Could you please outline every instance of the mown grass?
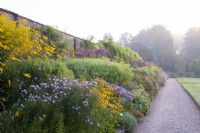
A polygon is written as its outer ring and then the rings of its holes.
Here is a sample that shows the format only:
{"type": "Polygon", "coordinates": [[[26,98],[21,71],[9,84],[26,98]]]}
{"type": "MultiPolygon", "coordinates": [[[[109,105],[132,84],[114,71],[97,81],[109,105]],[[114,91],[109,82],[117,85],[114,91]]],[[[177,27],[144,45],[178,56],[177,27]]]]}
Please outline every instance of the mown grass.
{"type": "Polygon", "coordinates": [[[200,78],[177,78],[177,79],[182,85],[190,94],[199,106],[200,106],[200,78]]]}

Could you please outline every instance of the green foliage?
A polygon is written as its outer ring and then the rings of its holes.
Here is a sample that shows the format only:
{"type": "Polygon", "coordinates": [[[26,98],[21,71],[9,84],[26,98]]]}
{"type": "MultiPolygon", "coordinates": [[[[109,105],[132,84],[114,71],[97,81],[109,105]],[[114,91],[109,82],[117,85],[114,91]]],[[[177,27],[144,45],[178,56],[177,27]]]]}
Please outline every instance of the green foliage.
{"type": "Polygon", "coordinates": [[[60,32],[56,29],[50,26],[43,26],[39,29],[38,30],[42,31],[40,32],[46,36],[48,36],[48,42],[50,43],[55,42],[59,42],[62,38],[62,36],[60,32]]]}
{"type": "Polygon", "coordinates": [[[143,60],[154,63],[155,64],[167,71],[172,71],[172,73],[175,69],[176,55],[175,50],[173,46],[173,38],[170,32],[164,26],[160,25],[156,25],[151,28],[142,30],[138,35],[133,38],[131,43],[127,46],[129,47],[133,50],[139,53],[139,54],[143,59],[143,60]]]}
{"type": "Polygon", "coordinates": [[[141,58],[137,53],[126,47],[121,45],[116,44],[111,41],[105,40],[106,41],[101,41],[101,42],[105,48],[109,50],[110,56],[110,58],[118,62],[124,61],[126,63],[131,63],[131,61],[136,60],[140,60],[141,58]]]}
{"type": "Polygon", "coordinates": [[[185,59],[187,63],[190,63],[188,62],[196,58],[200,57],[200,28],[190,28],[186,33],[184,39],[184,44],[183,51],[184,59],[185,59]]]}
{"type": "Polygon", "coordinates": [[[137,109],[142,113],[145,115],[147,114],[150,108],[151,100],[149,94],[143,89],[138,89],[136,90],[132,90],[131,92],[133,93],[134,97],[134,99],[133,106],[137,109]]]}
{"type": "Polygon", "coordinates": [[[67,77],[67,79],[73,79],[74,77],[73,72],[67,69],[66,65],[63,63],[58,61],[50,60],[46,61],[39,59],[35,59],[33,60],[26,60],[18,62],[10,62],[5,65],[6,66],[2,74],[0,74],[0,81],[1,87],[0,85],[1,93],[1,97],[5,97],[6,100],[4,102],[5,106],[2,106],[2,108],[9,108],[13,103],[17,101],[19,97],[20,89],[26,89],[28,92],[30,84],[45,82],[49,80],[52,76],[65,77],[67,77]]]}
{"type": "Polygon", "coordinates": [[[24,81],[27,80],[32,80],[33,78],[37,78],[38,81],[41,82],[47,81],[50,77],[55,76],[61,77],[65,77],[69,79],[73,79],[73,73],[69,70],[67,68],[63,62],[59,61],[51,60],[47,60],[36,59],[32,60],[25,60],[18,62],[13,62],[7,63],[2,75],[6,77],[12,81],[15,81],[16,79],[20,79],[24,81]],[[28,73],[29,73],[32,78],[28,78],[23,74],[28,73]]]}
{"type": "Polygon", "coordinates": [[[128,112],[123,112],[122,115],[123,115],[122,119],[123,117],[122,123],[124,124],[122,124],[127,133],[132,133],[133,131],[137,126],[137,119],[128,112]]]}
{"type": "Polygon", "coordinates": [[[165,82],[167,76],[166,75],[161,69],[154,65],[150,65],[149,67],[145,67],[137,68],[133,70],[134,75],[133,80],[137,82],[139,84],[143,84],[141,85],[145,88],[145,92],[146,90],[149,94],[152,101],[156,95],[158,91],[159,87],[163,86],[165,82]]]}
{"type": "Polygon", "coordinates": [[[76,78],[80,78],[82,77],[87,80],[98,78],[101,78],[111,83],[118,83],[120,84],[131,79],[133,76],[131,69],[128,64],[122,64],[118,63],[110,62],[106,60],[96,59],[89,59],[86,58],[82,59],[78,59],[70,60],[66,60],[67,67],[74,72],[75,79],[76,78]]]}
{"type": "Polygon", "coordinates": [[[200,58],[195,58],[197,59],[194,59],[189,62],[188,69],[190,72],[195,72],[193,73],[197,76],[200,76],[200,58]]]}
{"type": "Polygon", "coordinates": [[[157,76],[155,70],[150,67],[139,67],[135,69],[135,70],[145,74],[146,75],[151,76],[149,77],[154,77],[155,78],[157,76]]]}
{"type": "Polygon", "coordinates": [[[85,40],[81,42],[81,45],[80,43],[81,48],[88,49],[99,49],[99,45],[97,43],[93,43],[93,42],[89,40],[85,40]]]}

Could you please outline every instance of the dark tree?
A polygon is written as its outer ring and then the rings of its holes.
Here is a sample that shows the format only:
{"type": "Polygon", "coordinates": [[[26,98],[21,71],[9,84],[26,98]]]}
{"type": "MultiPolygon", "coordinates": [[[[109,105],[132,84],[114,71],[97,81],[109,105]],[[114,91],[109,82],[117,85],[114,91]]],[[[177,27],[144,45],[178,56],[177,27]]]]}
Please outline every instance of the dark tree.
{"type": "Polygon", "coordinates": [[[140,54],[145,61],[148,61],[153,63],[159,66],[168,71],[174,71],[175,67],[175,63],[176,57],[175,50],[173,46],[173,38],[171,34],[164,26],[160,25],[156,25],[149,29],[143,30],[137,35],[133,38],[131,43],[128,46],[140,54]]]}
{"type": "Polygon", "coordinates": [[[191,61],[192,59],[199,58],[200,56],[200,28],[192,28],[188,30],[185,35],[184,39],[185,43],[184,41],[184,46],[183,50],[184,56],[187,62],[191,61]]]}

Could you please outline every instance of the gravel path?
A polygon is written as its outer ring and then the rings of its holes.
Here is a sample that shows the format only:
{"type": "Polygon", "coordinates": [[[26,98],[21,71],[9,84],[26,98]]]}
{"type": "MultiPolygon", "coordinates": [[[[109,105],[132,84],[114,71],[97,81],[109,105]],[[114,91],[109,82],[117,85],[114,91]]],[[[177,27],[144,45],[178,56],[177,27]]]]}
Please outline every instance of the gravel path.
{"type": "Polygon", "coordinates": [[[165,85],[159,92],[151,107],[151,109],[148,116],[144,117],[141,121],[141,122],[138,126],[136,133],[200,133],[200,109],[196,106],[191,98],[185,91],[177,82],[176,79],[168,79],[165,85]]]}

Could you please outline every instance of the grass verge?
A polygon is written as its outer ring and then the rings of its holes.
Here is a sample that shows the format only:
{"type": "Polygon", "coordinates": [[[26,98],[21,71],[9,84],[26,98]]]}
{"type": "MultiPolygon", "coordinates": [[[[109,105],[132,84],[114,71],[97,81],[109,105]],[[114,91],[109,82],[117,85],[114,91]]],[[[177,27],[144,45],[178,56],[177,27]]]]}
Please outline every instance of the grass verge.
{"type": "Polygon", "coordinates": [[[200,78],[177,78],[178,82],[186,89],[196,102],[200,108],[200,78]]]}

